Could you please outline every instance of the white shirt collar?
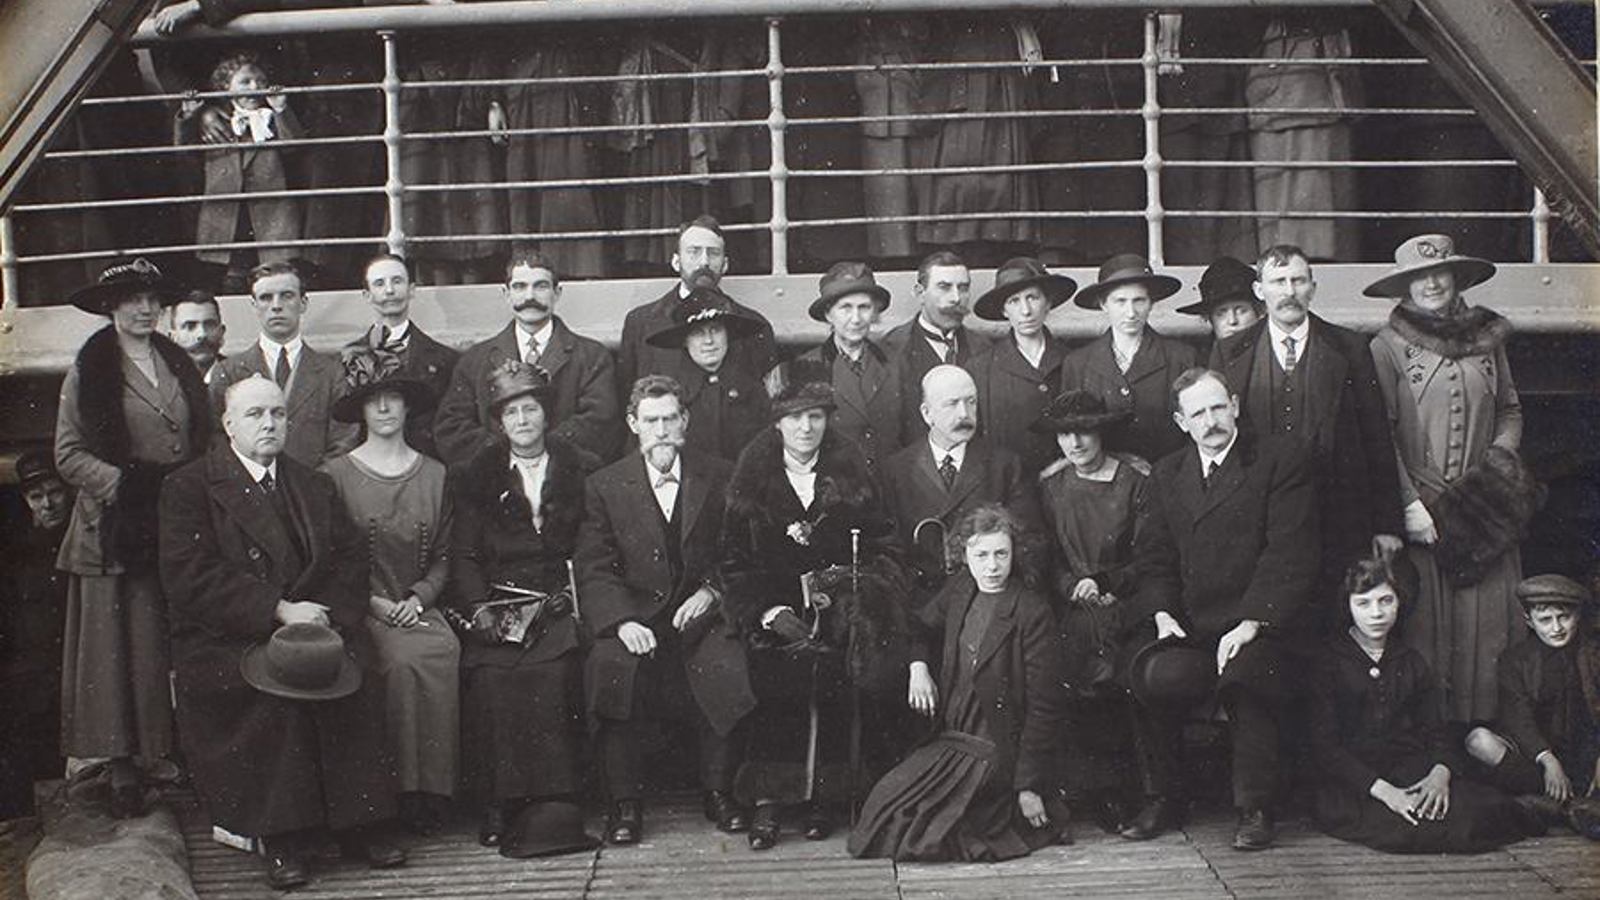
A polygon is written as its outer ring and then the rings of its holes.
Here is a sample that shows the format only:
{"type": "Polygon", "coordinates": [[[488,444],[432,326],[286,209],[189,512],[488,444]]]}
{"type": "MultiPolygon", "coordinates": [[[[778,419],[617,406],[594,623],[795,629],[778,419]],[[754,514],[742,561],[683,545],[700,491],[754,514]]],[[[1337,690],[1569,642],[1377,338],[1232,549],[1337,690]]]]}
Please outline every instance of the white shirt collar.
{"type": "Polygon", "coordinates": [[[1196,447],[1199,451],[1201,462],[1201,470],[1203,476],[1212,463],[1219,467],[1223,464],[1236,444],[1239,437],[1239,433],[1236,426],[1235,433],[1226,446],[1219,452],[1214,455],[1210,455],[1202,448],[1196,447]]]}
{"type": "MultiPolygon", "coordinates": [[[[665,474],[669,474],[680,483],[682,478],[682,457],[681,452],[675,456],[671,465],[665,474]]],[[[646,473],[653,487],[657,479],[664,473],[641,454],[644,464],[646,473]]]]}
{"type": "Polygon", "coordinates": [[[304,346],[303,338],[298,335],[285,344],[279,344],[263,334],[258,337],[258,344],[268,365],[269,370],[275,365],[281,350],[287,350],[291,369],[298,369],[298,358],[304,346]]]}
{"type": "Polygon", "coordinates": [[[1274,350],[1281,357],[1284,350],[1283,342],[1285,337],[1294,337],[1296,345],[1297,358],[1303,359],[1307,344],[1310,321],[1309,314],[1293,331],[1284,331],[1272,320],[1268,318],[1268,327],[1274,350]]]}
{"type": "Polygon", "coordinates": [[[967,449],[971,441],[963,442],[949,449],[941,449],[929,436],[928,443],[933,455],[935,467],[939,466],[947,455],[953,457],[953,462],[958,471],[962,467],[967,449]]]}
{"type": "Polygon", "coordinates": [[[820,451],[812,456],[810,460],[802,462],[794,457],[785,449],[783,453],[783,461],[786,471],[794,474],[805,475],[813,473],[820,458],[820,451]]]}
{"type": "Polygon", "coordinates": [[[244,455],[230,444],[230,448],[236,457],[248,472],[252,481],[259,483],[263,475],[271,474],[275,483],[277,479],[275,459],[265,467],[244,455]]]}
{"type": "MultiPolygon", "coordinates": [[[[389,342],[403,342],[407,339],[411,325],[411,322],[407,319],[399,325],[389,328],[388,339],[389,342]]],[[[385,323],[379,322],[380,334],[383,327],[387,327],[385,323]]]]}
{"type": "Polygon", "coordinates": [[[519,358],[526,360],[529,355],[529,348],[530,342],[537,346],[541,354],[547,350],[553,331],[554,317],[552,316],[537,330],[530,335],[518,324],[513,327],[519,351],[519,358]]]}

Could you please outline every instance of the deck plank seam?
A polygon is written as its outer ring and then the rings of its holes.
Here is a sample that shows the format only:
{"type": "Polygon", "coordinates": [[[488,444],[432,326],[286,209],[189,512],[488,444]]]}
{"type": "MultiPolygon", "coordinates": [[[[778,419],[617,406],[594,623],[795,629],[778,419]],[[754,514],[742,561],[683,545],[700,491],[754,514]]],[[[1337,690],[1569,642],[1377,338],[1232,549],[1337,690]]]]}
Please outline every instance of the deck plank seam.
{"type": "Polygon", "coordinates": [[[1219,885],[1230,900],[1239,900],[1239,895],[1229,883],[1219,868],[1212,860],[1201,843],[1195,839],[1187,826],[1181,829],[1186,841],[1205,864],[1219,885]]]}

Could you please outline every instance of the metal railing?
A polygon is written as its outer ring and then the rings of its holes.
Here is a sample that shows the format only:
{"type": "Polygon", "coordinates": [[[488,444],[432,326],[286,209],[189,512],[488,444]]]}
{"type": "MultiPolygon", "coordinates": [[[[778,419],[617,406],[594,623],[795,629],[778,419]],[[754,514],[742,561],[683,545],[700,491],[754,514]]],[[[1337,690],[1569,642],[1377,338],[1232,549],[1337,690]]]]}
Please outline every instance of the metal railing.
{"type": "MultiPolygon", "coordinates": [[[[1516,168],[1510,159],[1355,160],[1171,159],[1163,154],[1163,116],[1205,117],[1256,114],[1325,114],[1346,117],[1473,117],[1471,109],[1370,107],[1306,108],[1162,107],[1161,66],[1174,63],[1190,66],[1427,66],[1422,59],[1164,58],[1159,53],[1158,13],[1144,13],[1142,51],[1137,58],[1002,60],[974,62],[788,66],[783,53],[784,19],[766,18],[767,63],[763,68],[630,74],[426,81],[404,80],[398,31],[380,28],[384,75],[380,82],[285,87],[289,96],[357,91],[382,97],[382,133],[275,140],[277,148],[319,148],[382,142],[382,184],[204,195],[69,199],[17,204],[0,221],[0,276],[7,309],[18,304],[19,267],[31,264],[100,259],[126,253],[153,255],[213,250],[384,244],[395,254],[425,244],[467,240],[499,243],[666,237],[676,230],[671,226],[458,235],[407,234],[406,199],[436,193],[587,188],[643,188],[671,184],[766,180],[771,212],[766,221],[726,223],[727,231],[768,231],[772,275],[790,273],[790,235],[797,230],[844,226],[992,220],[1142,219],[1148,257],[1159,266],[1165,258],[1167,224],[1176,219],[1482,219],[1530,222],[1529,260],[1549,261],[1552,210],[1536,189],[1524,210],[1172,209],[1164,202],[1162,176],[1168,170],[1218,168],[1340,169],[1415,168],[1516,168]],[[408,143],[564,135],[602,136],[624,132],[764,128],[769,136],[767,169],[411,185],[404,181],[402,148],[408,143]],[[788,161],[788,135],[795,130],[847,125],[1138,116],[1142,124],[1143,155],[1132,159],[1054,161],[954,167],[792,168],[788,161]],[[729,78],[766,79],[768,109],[765,118],[421,132],[403,131],[402,96],[410,90],[446,91],[496,87],[570,86],[729,78]],[[1142,104],[1136,109],[1024,109],[989,112],[920,112],[916,114],[790,117],[785,113],[785,86],[795,79],[875,73],[1019,69],[1136,67],[1142,75],[1142,104]],[[201,244],[187,243],[19,254],[14,218],[54,213],[197,204],[220,200],[373,196],[383,195],[387,224],[374,223],[373,235],[201,244]],[[1032,209],[875,215],[796,219],[790,209],[788,184],[793,180],[1005,174],[1030,175],[1087,173],[1133,169],[1143,173],[1143,197],[1129,196],[1127,209],[1032,209]]],[[[46,161],[67,162],[150,156],[198,157],[217,150],[216,145],[190,145],[48,151],[46,161]]],[[[86,108],[230,98],[227,92],[192,92],[92,98],[83,102],[86,108]]],[[[283,34],[308,31],[301,17],[328,16],[336,24],[355,12],[320,11],[273,15],[283,34]]],[[[401,7],[389,14],[396,23],[441,22],[436,12],[401,7]]],[[[476,11],[478,19],[509,3],[490,3],[451,8],[476,11]]],[[[1189,1],[1168,6],[1217,4],[1189,1]]],[[[1325,6],[1351,5],[1333,0],[1325,6]]]]}

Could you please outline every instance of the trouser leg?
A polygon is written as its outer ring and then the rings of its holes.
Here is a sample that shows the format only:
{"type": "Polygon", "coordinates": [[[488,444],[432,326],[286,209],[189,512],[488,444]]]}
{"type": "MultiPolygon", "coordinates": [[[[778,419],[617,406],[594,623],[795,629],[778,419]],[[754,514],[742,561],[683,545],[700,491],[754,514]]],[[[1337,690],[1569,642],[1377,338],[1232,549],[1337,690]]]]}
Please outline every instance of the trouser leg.
{"type": "Polygon", "coordinates": [[[1232,724],[1232,767],[1233,795],[1236,806],[1241,809],[1269,809],[1276,789],[1280,756],[1280,731],[1277,711],[1263,699],[1243,691],[1233,691],[1224,699],[1232,724]]]}

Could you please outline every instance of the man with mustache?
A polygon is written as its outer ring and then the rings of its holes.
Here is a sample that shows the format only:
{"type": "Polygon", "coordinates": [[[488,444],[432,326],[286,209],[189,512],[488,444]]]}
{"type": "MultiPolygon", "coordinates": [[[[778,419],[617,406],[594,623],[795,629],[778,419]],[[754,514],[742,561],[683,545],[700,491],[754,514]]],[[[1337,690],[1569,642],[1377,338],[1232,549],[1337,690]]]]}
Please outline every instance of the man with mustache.
{"type": "Polygon", "coordinates": [[[543,369],[549,378],[547,410],[552,435],[596,458],[585,463],[611,459],[618,442],[619,403],[615,383],[615,365],[608,350],[596,341],[576,334],[553,312],[561,294],[560,280],[553,263],[540,253],[515,254],[506,264],[506,282],[502,289],[513,319],[501,332],[462,353],[434,420],[434,438],[442,460],[452,466],[464,463],[498,440],[487,388],[489,373],[514,358],[543,369]]]}
{"type": "Polygon", "coordinates": [[[669,377],[654,375],[637,380],[629,398],[626,423],[637,438],[640,450],[589,477],[586,487],[586,515],[578,537],[575,564],[585,623],[595,640],[586,662],[585,680],[590,718],[597,723],[609,809],[606,835],[612,844],[635,844],[642,836],[641,792],[646,719],[673,721],[697,744],[705,815],[721,832],[742,832],[749,826],[746,812],[733,800],[733,781],[739,762],[731,735],[756,702],[748,680],[743,645],[722,617],[718,546],[723,510],[723,489],[731,477],[732,463],[685,448],[690,412],[684,405],[684,389],[669,377]]]}
{"type": "Polygon", "coordinates": [[[1240,401],[1243,429],[1260,434],[1296,434],[1312,446],[1312,468],[1319,492],[1323,553],[1318,595],[1306,625],[1324,630],[1342,622],[1345,599],[1338,587],[1347,565],[1369,553],[1376,536],[1390,553],[1400,549],[1403,525],[1397,464],[1392,435],[1367,336],[1328,322],[1310,312],[1317,288],[1306,252],[1292,245],[1277,245],[1261,253],[1254,292],[1266,308],[1267,319],[1214,345],[1210,362],[1236,388],[1240,401]]]}
{"type": "MultiPolygon", "coordinates": [[[[961,257],[952,251],[937,251],[924,258],[919,264],[913,292],[920,306],[917,316],[886,333],[882,342],[884,349],[895,362],[902,386],[918,385],[932,367],[944,364],[966,367],[987,351],[991,342],[988,337],[964,327],[964,321],[971,308],[971,277],[967,266],[961,257]]],[[[911,442],[926,431],[919,409],[917,392],[907,389],[902,392],[901,424],[903,437],[911,442]]]]}
{"type": "MultiPolygon", "coordinates": [[[[698,288],[718,288],[730,264],[721,225],[711,216],[703,215],[679,226],[672,264],[680,280],[659,299],[630,310],[624,321],[619,350],[619,380],[622,385],[632,385],[637,378],[651,374],[664,374],[690,384],[688,367],[694,365],[678,349],[652,346],[647,342],[650,336],[673,327],[675,310],[698,288]]],[[[776,344],[770,322],[758,312],[729,298],[733,312],[759,322],[759,327],[753,335],[730,348],[726,364],[730,369],[759,380],[777,363],[776,344]]]]}
{"type": "MultiPolygon", "coordinates": [[[[442,397],[448,389],[453,371],[460,354],[428,335],[410,319],[410,306],[414,295],[410,264],[405,258],[386,252],[371,258],[364,268],[362,294],[371,306],[377,321],[348,347],[366,346],[393,354],[401,360],[401,375],[427,385],[433,398],[442,397]]],[[[406,444],[426,455],[437,458],[438,454],[433,437],[434,410],[407,410],[405,429],[406,444]]]]}
{"type": "Polygon", "coordinates": [[[162,332],[188,354],[209,385],[222,358],[221,350],[227,330],[221,320],[220,309],[215,297],[208,291],[194,289],[163,313],[162,332]]]}

